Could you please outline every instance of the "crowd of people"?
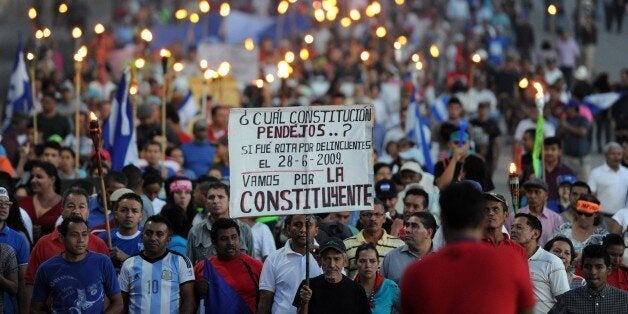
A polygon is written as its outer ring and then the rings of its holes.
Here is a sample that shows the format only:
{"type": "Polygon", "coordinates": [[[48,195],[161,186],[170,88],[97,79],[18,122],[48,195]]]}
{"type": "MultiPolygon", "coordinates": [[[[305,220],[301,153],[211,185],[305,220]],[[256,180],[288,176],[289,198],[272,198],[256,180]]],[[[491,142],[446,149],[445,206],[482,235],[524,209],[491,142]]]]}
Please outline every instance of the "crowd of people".
{"type": "MultiPolygon", "coordinates": [[[[242,82],[241,103],[221,103],[211,95],[196,102],[207,105],[207,116],[184,117],[180,111],[192,89],[186,80],[202,75],[195,46],[176,42],[168,47],[183,69],[164,76],[158,51],[141,39],[140,30],[162,24],[179,23],[171,13],[178,8],[198,10],[199,1],[115,1],[115,16],[103,32],[85,40],[89,51],[79,76],[83,83],[78,104],[71,60],[52,37],[38,42],[33,83],[35,109],[29,113],[14,112],[0,142],[0,310],[8,313],[51,312],[308,313],[384,313],[503,312],[568,313],[575,311],[628,314],[628,269],[623,262],[628,229],[628,100],[621,96],[599,113],[584,98],[593,94],[622,93],[628,89],[628,69],[621,69],[619,83],[594,68],[598,13],[594,1],[579,1],[571,20],[560,1],[545,1],[559,7],[557,18],[548,16],[546,28],[556,39],[539,43],[529,18],[535,11],[548,9],[540,3],[522,0],[338,1],[300,1],[288,4],[291,11],[312,15],[311,29],[284,39],[262,38],[256,42],[261,82],[242,82]],[[376,122],[373,131],[374,165],[373,172],[374,207],[368,211],[230,219],[229,108],[365,104],[374,105],[376,122]],[[138,160],[114,170],[112,152],[94,149],[87,122],[90,111],[104,122],[112,112],[121,66],[114,57],[121,50],[132,51],[133,58],[145,58],[146,64],[136,78],[137,94],[133,95],[138,160]],[[522,191],[515,206],[495,190],[493,179],[500,158],[511,143],[522,191]],[[292,52],[290,77],[274,82],[267,76],[292,52]],[[105,190],[99,188],[98,158],[103,160],[105,190]],[[541,109],[533,82],[540,83],[545,93],[541,109]],[[596,148],[604,157],[603,165],[592,164],[596,148]],[[325,18],[321,22],[315,10],[322,10],[325,18]]],[[[55,17],[56,28],[85,27],[85,2],[73,1],[70,15],[55,17]]],[[[234,1],[232,9],[262,16],[276,15],[277,8],[263,1],[234,1]]],[[[615,20],[621,32],[622,15],[607,9],[607,31],[615,20]]],[[[603,4],[625,9],[625,1],[607,1],[603,4]]],[[[222,2],[209,1],[214,8],[222,2]]]]}

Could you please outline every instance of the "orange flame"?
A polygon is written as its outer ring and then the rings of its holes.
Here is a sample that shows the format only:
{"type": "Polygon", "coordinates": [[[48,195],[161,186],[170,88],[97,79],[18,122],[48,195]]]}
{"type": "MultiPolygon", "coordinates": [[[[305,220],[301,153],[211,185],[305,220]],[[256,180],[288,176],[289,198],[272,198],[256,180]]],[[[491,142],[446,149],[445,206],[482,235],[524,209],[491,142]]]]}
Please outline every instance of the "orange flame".
{"type": "Polygon", "coordinates": [[[94,121],[98,121],[98,119],[94,112],[91,112],[90,110],[90,118],[89,116],[90,122],[94,121]]]}
{"type": "Polygon", "coordinates": [[[510,162],[509,170],[510,174],[516,174],[517,172],[517,167],[515,163],[513,161],[511,164],[510,162]]]}
{"type": "Polygon", "coordinates": [[[537,82],[536,81],[533,85],[536,90],[537,90],[536,97],[538,99],[542,99],[544,96],[543,88],[541,83],[537,82]]]}

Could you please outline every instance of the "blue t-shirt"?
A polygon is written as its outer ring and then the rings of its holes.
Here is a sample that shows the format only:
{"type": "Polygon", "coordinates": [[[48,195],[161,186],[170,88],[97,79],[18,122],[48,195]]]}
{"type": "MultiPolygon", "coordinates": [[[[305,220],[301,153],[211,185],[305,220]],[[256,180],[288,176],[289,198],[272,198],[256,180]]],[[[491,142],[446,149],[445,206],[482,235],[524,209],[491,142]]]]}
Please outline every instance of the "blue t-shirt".
{"type": "Polygon", "coordinates": [[[173,235],[170,242],[168,244],[166,248],[169,250],[176,252],[182,255],[185,255],[186,253],[187,244],[187,240],[181,236],[179,235],[173,235]]]}
{"type": "Polygon", "coordinates": [[[207,174],[210,168],[214,163],[214,159],[216,152],[216,148],[207,141],[200,142],[195,141],[182,145],[181,149],[183,153],[185,162],[184,167],[193,171],[197,177],[207,174]]]}
{"type": "Polygon", "coordinates": [[[391,313],[391,310],[398,307],[399,289],[397,284],[393,281],[389,279],[384,279],[379,289],[373,298],[374,303],[375,307],[371,309],[373,314],[384,313],[391,313]]]}
{"type": "MultiPolygon", "coordinates": [[[[139,254],[143,249],[142,236],[141,231],[138,230],[136,234],[132,236],[124,236],[119,233],[117,228],[116,229],[111,230],[111,239],[113,247],[117,247],[125,253],[131,256],[139,254]]],[[[102,232],[97,235],[106,243],[106,232],[102,232]]]]}
{"type": "Polygon", "coordinates": [[[28,245],[25,238],[19,233],[8,227],[5,221],[4,227],[0,231],[0,243],[4,243],[10,245],[15,251],[18,265],[27,265],[29,258],[29,250],[28,245]]]}
{"type": "Polygon", "coordinates": [[[45,302],[49,296],[52,300],[52,312],[100,313],[104,311],[104,296],[112,296],[121,292],[113,265],[108,256],[88,251],[86,256],[83,260],[76,262],[69,262],[63,259],[61,254],[55,256],[42,264],[37,271],[32,300],[38,302],[45,302]]]}

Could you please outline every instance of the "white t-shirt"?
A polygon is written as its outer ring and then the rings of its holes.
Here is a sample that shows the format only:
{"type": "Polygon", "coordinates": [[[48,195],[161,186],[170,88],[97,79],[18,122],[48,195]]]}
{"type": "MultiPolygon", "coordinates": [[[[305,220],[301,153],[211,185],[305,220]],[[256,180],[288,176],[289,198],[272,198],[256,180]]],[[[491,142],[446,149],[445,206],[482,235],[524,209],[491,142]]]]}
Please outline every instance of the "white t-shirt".
{"type": "Polygon", "coordinates": [[[621,232],[624,233],[628,228],[628,206],[627,208],[623,208],[618,211],[611,217],[622,227],[621,232]]]}
{"type": "Polygon", "coordinates": [[[595,194],[600,201],[601,205],[601,212],[607,214],[614,214],[622,208],[626,207],[628,188],[628,168],[621,166],[618,171],[613,171],[606,163],[601,166],[594,168],[590,174],[588,184],[590,187],[593,194],[595,194]]]}
{"type": "Polygon", "coordinates": [[[566,271],[562,262],[558,257],[550,253],[539,247],[535,253],[530,257],[528,261],[536,304],[534,309],[535,313],[548,313],[550,309],[554,306],[557,297],[570,290],[569,284],[566,271]]]}
{"type": "Polygon", "coordinates": [[[267,225],[262,223],[256,222],[254,226],[251,229],[253,237],[254,246],[253,257],[256,259],[263,261],[263,258],[269,256],[272,252],[276,251],[276,247],[274,238],[270,229],[267,225]]]}
{"type": "MultiPolygon", "coordinates": [[[[293,314],[297,313],[297,308],[292,305],[295,295],[300,284],[305,277],[306,256],[292,250],[290,246],[292,240],[288,240],[284,247],[270,254],[265,261],[261,273],[259,285],[259,289],[275,293],[271,311],[272,313],[293,314]]],[[[310,253],[310,279],[322,274],[322,271],[313,257],[310,253]]]]}

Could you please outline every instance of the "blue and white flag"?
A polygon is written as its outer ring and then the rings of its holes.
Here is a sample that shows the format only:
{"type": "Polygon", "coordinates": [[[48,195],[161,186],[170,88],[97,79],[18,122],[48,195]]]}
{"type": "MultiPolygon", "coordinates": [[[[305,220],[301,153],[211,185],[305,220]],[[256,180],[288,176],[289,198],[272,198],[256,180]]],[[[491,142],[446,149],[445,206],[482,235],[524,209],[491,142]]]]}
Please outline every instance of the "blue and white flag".
{"type": "Polygon", "coordinates": [[[9,87],[7,99],[7,105],[5,109],[4,118],[1,129],[3,134],[11,124],[11,120],[15,112],[21,112],[27,114],[29,114],[33,107],[33,102],[30,84],[30,80],[28,74],[26,64],[24,60],[24,55],[22,42],[20,37],[18,48],[16,54],[13,69],[9,81],[9,87]]]}
{"type": "Polygon", "coordinates": [[[191,91],[189,91],[184,100],[182,104],[177,111],[180,121],[180,125],[183,129],[187,130],[190,122],[194,120],[199,113],[199,108],[191,91]]]}
{"type": "Polygon", "coordinates": [[[129,92],[130,80],[130,72],[127,67],[124,72],[117,87],[116,94],[111,107],[111,112],[103,126],[103,148],[109,152],[111,156],[112,162],[111,166],[113,171],[121,171],[124,166],[136,163],[139,158],[135,131],[132,104],[131,104],[129,92]]]}
{"type": "Polygon", "coordinates": [[[448,114],[447,107],[449,102],[449,98],[447,94],[445,93],[444,93],[438,97],[434,102],[431,107],[431,112],[433,117],[436,122],[440,123],[446,121],[448,118],[448,114]]]}
{"type": "MultiPolygon", "coordinates": [[[[413,128],[408,132],[408,136],[414,140],[422,153],[422,162],[429,173],[434,174],[434,165],[432,161],[431,154],[430,135],[428,135],[430,132],[429,128],[425,126],[426,122],[420,113],[419,106],[416,100],[416,91],[413,89],[408,110],[407,117],[410,117],[412,113],[414,119],[408,119],[408,121],[414,120],[413,128]]],[[[429,125],[429,120],[427,122],[429,125]]]]}
{"type": "Polygon", "coordinates": [[[601,111],[605,110],[611,107],[624,96],[628,95],[628,91],[621,91],[619,92],[613,92],[593,94],[587,96],[583,99],[583,103],[590,109],[592,114],[597,114],[601,111]]]}

